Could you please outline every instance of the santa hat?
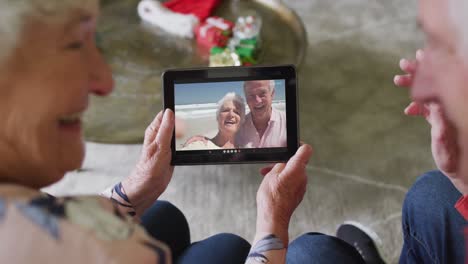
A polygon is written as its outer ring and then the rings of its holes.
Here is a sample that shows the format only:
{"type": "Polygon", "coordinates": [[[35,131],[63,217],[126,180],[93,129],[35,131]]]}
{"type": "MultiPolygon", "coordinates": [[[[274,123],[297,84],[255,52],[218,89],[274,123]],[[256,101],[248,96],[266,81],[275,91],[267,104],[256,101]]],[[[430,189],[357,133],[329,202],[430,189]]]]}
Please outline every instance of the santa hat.
{"type": "Polygon", "coordinates": [[[160,27],[169,33],[183,37],[192,38],[194,37],[194,28],[201,22],[208,18],[214,10],[219,4],[221,0],[172,0],[168,1],[163,4],[156,0],[142,0],[138,6],[138,13],[143,20],[149,23],[160,27]]]}

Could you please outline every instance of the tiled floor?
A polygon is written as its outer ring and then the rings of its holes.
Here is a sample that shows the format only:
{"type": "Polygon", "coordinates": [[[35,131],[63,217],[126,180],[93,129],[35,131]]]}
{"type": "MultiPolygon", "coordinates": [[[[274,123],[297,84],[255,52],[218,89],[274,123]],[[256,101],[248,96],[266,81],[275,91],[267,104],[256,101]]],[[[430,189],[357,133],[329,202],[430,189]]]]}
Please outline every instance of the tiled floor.
{"type": "MultiPolygon", "coordinates": [[[[381,239],[380,250],[390,263],[397,263],[402,240],[400,224],[402,202],[406,191],[419,174],[434,168],[430,153],[429,130],[423,120],[405,117],[402,111],[409,101],[407,92],[392,85],[393,75],[398,72],[399,57],[412,55],[422,42],[422,38],[416,26],[416,2],[399,0],[334,0],[286,0],[288,4],[300,14],[307,28],[309,41],[308,56],[300,72],[300,106],[301,138],[315,147],[312,165],[308,166],[309,186],[305,199],[294,216],[290,230],[291,239],[307,231],[316,231],[333,234],[336,226],[346,220],[356,220],[373,228],[381,239]]],[[[254,234],[255,210],[255,194],[261,179],[258,173],[258,165],[237,166],[205,166],[176,168],[174,179],[163,198],[170,200],[184,211],[191,225],[193,239],[197,240],[218,232],[233,232],[251,240],[254,234]]],[[[94,193],[127,175],[137,158],[141,147],[134,145],[101,145],[89,143],[84,171],[67,175],[66,179],[49,189],[53,193],[94,193]]]]}

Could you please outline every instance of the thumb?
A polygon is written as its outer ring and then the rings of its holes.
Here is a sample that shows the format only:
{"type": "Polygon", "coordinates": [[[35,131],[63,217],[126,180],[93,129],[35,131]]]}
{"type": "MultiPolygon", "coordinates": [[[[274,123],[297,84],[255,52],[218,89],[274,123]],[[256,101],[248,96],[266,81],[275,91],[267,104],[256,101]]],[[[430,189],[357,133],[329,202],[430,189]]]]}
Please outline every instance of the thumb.
{"type": "Polygon", "coordinates": [[[306,144],[301,146],[293,157],[289,160],[284,169],[282,172],[282,177],[292,176],[296,174],[298,172],[305,169],[312,155],[313,151],[311,146],[306,144]]]}

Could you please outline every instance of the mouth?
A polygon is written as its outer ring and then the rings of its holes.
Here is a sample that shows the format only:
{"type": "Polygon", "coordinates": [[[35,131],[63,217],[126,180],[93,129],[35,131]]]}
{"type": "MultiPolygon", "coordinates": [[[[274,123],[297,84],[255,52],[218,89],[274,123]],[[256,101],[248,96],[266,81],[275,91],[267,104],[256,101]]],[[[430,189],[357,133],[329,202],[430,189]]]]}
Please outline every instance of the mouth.
{"type": "Polygon", "coordinates": [[[69,131],[81,131],[81,127],[83,114],[85,112],[76,112],[78,113],[68,114],[70,115],[65,115],[59,118],[58,123],[60,128],[69,131]]]}
{"type": "Polygon", "coordinates": [[[232,126],[237,124],[238,123],[234,120],[226,120],[224,123],[224,125],[232,126]]]}
{"type": "Polygon", "coordinates": [[[259,105],[261,106],[256,106],[254,107],[254,111],[261,111],[265,109],[265,105],[259,105]]]}

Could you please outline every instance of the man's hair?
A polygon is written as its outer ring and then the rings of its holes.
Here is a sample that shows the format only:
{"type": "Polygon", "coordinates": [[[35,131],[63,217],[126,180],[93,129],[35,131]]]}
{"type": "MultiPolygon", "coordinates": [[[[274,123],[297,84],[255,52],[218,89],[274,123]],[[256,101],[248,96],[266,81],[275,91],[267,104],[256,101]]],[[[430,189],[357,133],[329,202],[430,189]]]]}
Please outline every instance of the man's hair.
{"type": "Polygon", "coordinates": [[[467,28],[468,22],[468,1],[464,0],[448,0],[449,10],[449,17],[450,17],[457,34],[456,44],[457,52],[464,57],[464,59],[468,64],[468,26],[467,28]]]}
{"type": "MultiPolygon", "coordinates": [[[[274,80],[270,80],[269,83],[269,88],[270,92],[274,92],[275,90],[276,82],[274,80]]],[[[258,82],[256,81],[245,81],[244,84],[244,90],[246,86],[246,85],[251,82],[258,82]]]]}
{"type": "Polygon", "coordinates": [[[83,10],[92,12],[93,14],[97,12],[99,4],[99,0],[0,0],[0,64],[1,66],[14,50],[19,41],[22,32],[29,19],[36,18],[47,23],[64,23],[70,15],[70,11],[75,10],[83,10]]]}
{"type": "Polygon", "coordinates": [[[245,103],[243,98],[239,95],[233,92],[228,92],[218,103],[216,115],[217,120],[218,119],[223,105],[226,101],[233,101],[235,105],[240,107],[239,112],[240,110],[240,123],[242,124],[244,120],[245,116],[245,103]]]}

